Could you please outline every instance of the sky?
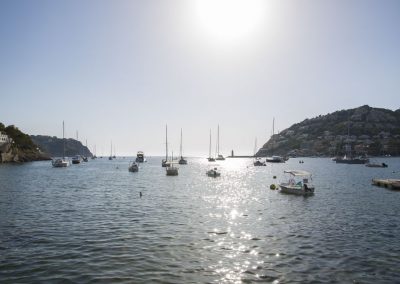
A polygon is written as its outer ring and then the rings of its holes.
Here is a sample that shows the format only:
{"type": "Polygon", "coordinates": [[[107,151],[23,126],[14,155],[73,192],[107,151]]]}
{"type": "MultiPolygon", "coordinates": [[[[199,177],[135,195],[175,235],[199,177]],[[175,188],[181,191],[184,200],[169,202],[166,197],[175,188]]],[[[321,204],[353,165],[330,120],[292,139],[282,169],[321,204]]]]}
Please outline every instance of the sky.
{"type": "Polygon", "coordinates": [[[210,128],[215,149],[216,125],[220,125],[220,147],[222,154],[228,155],[232,149],[237,155],[253,154],[256,136],[259,147],[269,139],[272,132],[272,122],[275,117],[275,132],[283,130],[305,119],[366,104],[394,110],[400,108],[400,1],[394,0],[272,0],[146,0],[138,1],[70,0],[62,1],[0,0],[0,121],[7,125],[13,124],[28,134],[62,137],[62,120],[66,126],[66,137],[77,138],[92,149],[96,144],[97,155],[109,155],[111,140],[115,147],[117,155],[135,155],[140,149],[148,155],[165,155],[165,125],[168,125],[169,147],[177,154],[179,150],[180,129],[183,128],[183,148],[185,156],[208,156],[210,128]]]}

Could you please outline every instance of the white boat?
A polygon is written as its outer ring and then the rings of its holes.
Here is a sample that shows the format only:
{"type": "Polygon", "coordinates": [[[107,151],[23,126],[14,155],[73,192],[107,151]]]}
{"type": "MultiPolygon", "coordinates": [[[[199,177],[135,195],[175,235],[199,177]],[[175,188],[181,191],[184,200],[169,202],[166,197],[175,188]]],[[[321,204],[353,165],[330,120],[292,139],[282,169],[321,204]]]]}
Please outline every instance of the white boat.
{"type": "Polygon", "coordinates": [[[225,160],[225,159],[222,154],[219,153],[220,148],[219,146],[220,142],[219,131],[219,126],[218,124],[217,139],[217,155],[216,160],[225,160]]]}
{"type": "Polygon", "coordinates": [[[281,193],[293,194],[297,195],[301,195],[305,196],[314,194],[314,186],[310,183],[311,177],[311,173],[301,170],[289,170],[283,172],[290,175],[290,176],[288,181],[279,184],[281,193]]]}
{"type": "Polygon", "coordinates": [[[219,173],[216,167],[212,169],[211,169],[206,172],[207,176],[212,177],[219,177],[221,175],[220,172],[219,173]]]}
{"type": "Polygon", "coordinates": [[[187,160],[185,159],[184,159],[183,155],[182,140],[182,127],[181,129],[181,133],[180,148],[180,158],[178,163],[181,165],[185,165],[187,164],[187,160]]]}
{"type": "Polygon", "coordinates": [[[62,158],[54,159],[52,161],[52,166],[55,167],[65,167],[69,166],[69,162],[66,158],[65,160],[65,146],[64,129],[64,120],[63,123],[63,156],[62,158]]]}
{"type": "Polygon", "coordinates": [[[144,152],[140,151],[137,152],[136,162],[141,163],[146,162],[146,158],[144,156],[144,152]]]}
{"type": "Polygon", "coordinates": [[[273,163],[284,163],[285,161],[285,159],[284,158],[280,156],[275,155],[271,157],[267,157],[266,160],[266,162],[273,163]]]}
{"type": "Polygon", "coordinates": [[[266,163],[261,161],[261,160],[260,158],[256,158],[253,163],[254,166],[266,166],[266,163]]]}
{"type": "MultiPolygon", "coordinates": [[[[284,163],[287,159],[284,158],[280,156],[276,155],[272,155],[271,157],[267,157],[266,160],[266,162],[271,163],[284,163]]],[[[271,139],[274,139],[274,124],[275,118],[273,118],[272,134],[271,139]]],[[[272,152],[273,151],[275,143],[274,141],[272,148],[272,152]]]]}
{"type": "Polygon", "coordinates": [[[52,166],[55,167],[65,167],[69,166],[69,161],[68,161],[64,159],[59,158],[57,159],[52,160],[52,166]]]}
{"type": "Polygon", "coordinates": [[[131,172],[137,172],[139,171],[139,167],[137,163],[133,161],[133,163],[132,161],[129,165],[128,171],[131,172]]]}
{"type": "Polygon", "coordinates": [[[210,134],[209,149],[209,154],[208,161],[211,162],[215,162],[215,158],[211,156],[211,128],[210,130],[210,134]]]}
{"type": "Polygon", "coordinates": [[[257,152],[257,138],[255,138],[254,154],[254,158],[255,158],[253,162],[253,165],[256,166],[266,166],[266,163],[264,162],[262,162],[261,158],[260,158],[256,156],[257,152]]]}

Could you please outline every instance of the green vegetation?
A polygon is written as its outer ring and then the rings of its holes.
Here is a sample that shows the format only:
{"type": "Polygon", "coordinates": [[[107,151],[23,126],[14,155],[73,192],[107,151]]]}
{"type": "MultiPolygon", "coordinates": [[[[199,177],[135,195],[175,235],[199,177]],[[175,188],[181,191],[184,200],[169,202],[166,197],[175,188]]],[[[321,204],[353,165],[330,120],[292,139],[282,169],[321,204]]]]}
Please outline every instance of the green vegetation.
{"type": "Polygon", "coordinates": [[[14,144],[13,146],[24,150],[35,150],[37,147],[33,142],[30,137],[30,136],[22,132],[16,127],[14,125],[10,125],[10,126],[5,127],[4,132],[13,140],[14,144]]]}

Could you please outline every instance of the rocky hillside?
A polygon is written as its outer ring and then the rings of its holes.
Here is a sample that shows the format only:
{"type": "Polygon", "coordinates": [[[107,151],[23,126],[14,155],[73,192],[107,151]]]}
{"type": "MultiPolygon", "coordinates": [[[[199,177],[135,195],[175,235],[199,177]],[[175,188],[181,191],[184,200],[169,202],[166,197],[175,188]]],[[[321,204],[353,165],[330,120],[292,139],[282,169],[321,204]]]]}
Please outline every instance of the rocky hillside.
{"type": "Polygon", "coordinates": [[[269,141],[258,151],[257,156],[268,156],[274,154],[294,156],[328,156],[341,155],[345,153],[345,145],[350,145],[354,154],[367,154],[372,156],[385,155],[389,155],[396,156],[400,155],[400,109],[394,111],[386,109],[370,107],[366,105],[353,109],[343,110],[309,119],[293,125],[278,134],[273,135],[269,141]]]}
{"type": "Polygon", "coordinates": [[[7,141],[0,141],[0,163],[11,162],[22,162],[44,160],[49,160],[50,156],[40,150],[31,139],[28,135],[22,132],[16,127],[12,125],[5,127],[4,124],[0,123],[0,131],[2,135],[7,135],[7,141]]]}
{"type": "MultiPolygon", "coordinates": [[[[31,138],[35,144],[37,144],[42,151],[48,153],[53,157],[63,157],[63,139],[55,137],[39,135],[32,135],[31,138]]],[[[65,156],[69,157],[77,155],[82,155],[88,157],[92,157],[92,154],[89,149],[85,146],[79,141],[72,139],[65,139],[65,156]]]]}

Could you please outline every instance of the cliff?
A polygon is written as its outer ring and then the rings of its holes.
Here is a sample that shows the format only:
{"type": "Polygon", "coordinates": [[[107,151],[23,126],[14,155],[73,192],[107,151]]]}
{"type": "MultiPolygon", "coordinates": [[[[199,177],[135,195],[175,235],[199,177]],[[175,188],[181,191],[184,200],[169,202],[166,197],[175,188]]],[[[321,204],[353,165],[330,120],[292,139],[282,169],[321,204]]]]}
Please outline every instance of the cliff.
{"type": "MultiPolygon", "coordinates": [[[[37,144],[42,151],[48,153],[53,157],[63,157],[63,139],[55,137],[39,135],[32,135],[31,138],[35,144],[37,144]]],[[[93,156],[89,149],[85,146],[79,141],[70,138],[65,140],[65,156],[69,156],[82,155],[87,157],[91,157],[93,156]]]]}
{"type": "Polygon", "coordinates": [[[368,104],[357,108],[339,111],[305,120],[299,123],[295,124],[279,133],[272,136],[270,140],[266,142],[256,155],[261,156],[268,156],[273,154],[295,156],[328,156],[341,155],[345,153],[345,144],[351,145],[352,151],[356,154],[366,154],[374,156],[381,155],[389,155],[396,156],[400,155],[400,109],[394,111],[386,109],[369,107],[368,104]]]}
{"type": "Polygon", "coordinates": [[[7,137],[6,141],[0,141],[0,163],[13,162],[23,162],[43,160],[49,160],[50,156],[40,150],[33,142],[28,135],[22,132],[16,127],[12,125],[6,127],[0,122],[0,131],[3,136],[7,137]]]}

